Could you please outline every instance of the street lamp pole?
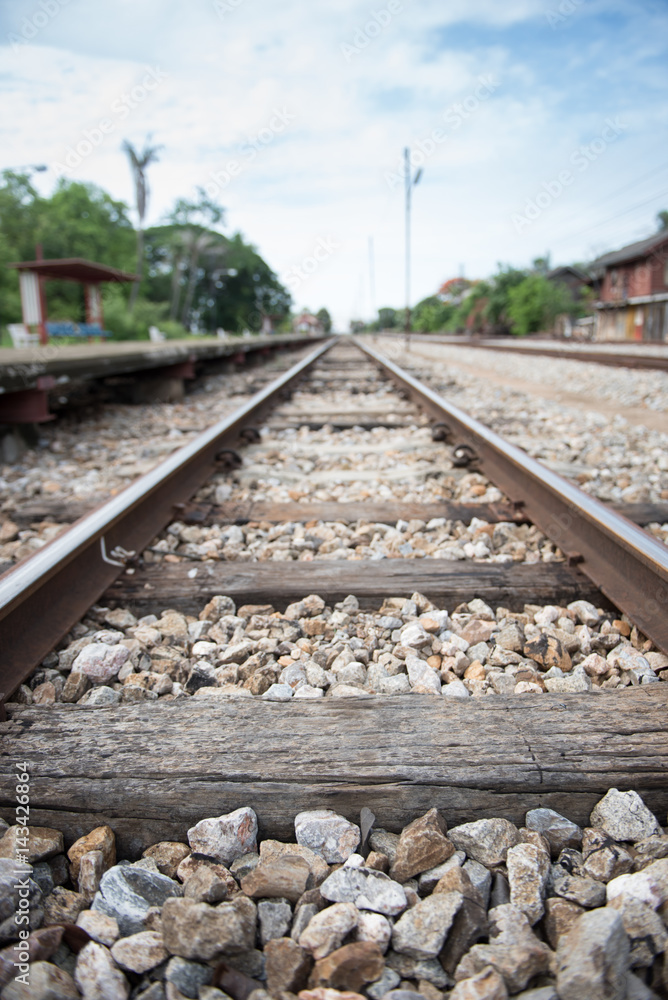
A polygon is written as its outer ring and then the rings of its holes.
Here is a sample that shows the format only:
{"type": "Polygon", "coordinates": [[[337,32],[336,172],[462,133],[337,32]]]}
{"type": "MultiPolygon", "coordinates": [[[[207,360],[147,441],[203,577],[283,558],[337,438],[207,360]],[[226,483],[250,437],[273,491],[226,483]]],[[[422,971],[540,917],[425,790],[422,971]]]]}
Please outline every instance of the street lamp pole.
{"type": "Polygon", "coordinates": [[[412,167],[410,157],[410,148],[405,146],[404,151],[405,197],[405,287],[406,295],[405,318],[405,332],[410,334],[411,328],[411,212],[412,189],[419,181],[422,175],[422,167],[418,170],[413,178],[412,173],[412,167]]]}

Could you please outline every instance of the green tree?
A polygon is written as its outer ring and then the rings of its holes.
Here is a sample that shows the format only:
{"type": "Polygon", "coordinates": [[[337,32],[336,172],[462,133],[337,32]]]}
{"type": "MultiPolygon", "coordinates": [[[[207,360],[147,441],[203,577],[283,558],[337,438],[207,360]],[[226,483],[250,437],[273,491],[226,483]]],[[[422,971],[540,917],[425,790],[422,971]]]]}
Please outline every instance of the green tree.
{"type": "Polygon", "coordinates": [[[508,298],[508,314],[512,323],[512,333],[522,336],[532,332],[547,331],[552,327],[557,316],[574,311],[575,303],[569,290],[564,285],[552,282],[539,274],[531,274],[520,283],[510,290],[508,298]]]}
{"type": "Polygon", "coordinates": [[[444,303],[436,296],[430,296],[420,301],[412,311],[412,324],[414,329],[420,332],[437,332],[445,329],[455,311],[455,307],[450,303],[444,303]]]}
{"type": "Polygon", "coordinates": [[[320,322],[325,333],[328,334],[332,331],[332,320],[329,312],[326,308],[322,308],[316,313],[316,317],[320,322]]]}
{"type": "Polygon", "coordinates": [[[527,271],[499,264],[497,272],[490,281],[489,290],[485,313],[490,327],[490,332],[499,333],[508,333],[511,328],[512,322],[508,312],[510,291],[523,282],[527,275],[527,271]]]}
{"type": "Polygon", "coordinates": [[[661,210],[657,215],[657,219],[659,231],[663,231],[668,230],[668,210],[661,210]]]}

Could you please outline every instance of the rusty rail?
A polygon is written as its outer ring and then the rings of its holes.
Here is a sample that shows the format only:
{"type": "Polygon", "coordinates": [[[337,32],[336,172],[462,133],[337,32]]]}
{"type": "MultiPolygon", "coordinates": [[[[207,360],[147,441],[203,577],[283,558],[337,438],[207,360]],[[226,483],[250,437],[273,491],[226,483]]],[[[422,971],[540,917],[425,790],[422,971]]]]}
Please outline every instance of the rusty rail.
{"type": "Polygon", "coordinates": [[[213,472],[216,455],[224,448],[236,444],[242,431],[275,405],[277,398],[296,384],[304,374],[336,341],[330,339],[249,400],[246,404],[215,424],[154,469],[138,479],[116,497],[81,519],[35,554],[0,577],[0,648],[3,652],[0,679],[0,699],[3,703],[42,659],[125,569],[128,553],[138,553],[175,517],[175,505],[188,501],[213,472]]]}
{"type": "Polygon", "coordinates": [[[458,408],[449,403],[373,349],[355,339],[357,344],[402,391],[443,426],[442,433],[457,448],[470,448],[488,477],[589,577],[614,604],[625,612],[634,623],[664,651],[668,653],[668,548],[628,520],[537,461],[458,408]]]}

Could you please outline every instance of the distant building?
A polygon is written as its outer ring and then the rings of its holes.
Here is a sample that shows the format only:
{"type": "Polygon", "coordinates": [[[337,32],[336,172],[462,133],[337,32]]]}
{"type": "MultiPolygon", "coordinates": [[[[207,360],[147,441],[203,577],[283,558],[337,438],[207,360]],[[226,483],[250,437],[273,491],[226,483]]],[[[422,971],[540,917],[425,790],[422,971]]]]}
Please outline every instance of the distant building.
{"type": "Polygon", "coordinates": [[[569,314],[564,314],[557,317],[552,332],[558,336],[569,338],[575,336],[581,338],[585,335],[585,331],[589,332],[588,340],[592,338],[590,328],[578,323],[578,315],[585,296],[594,283],[592,277],[583,271],[573,266],[568,265],[555,268],[547,272],[545,276],[552,283],[561,285],[567,288],[573,298],[573,311],[569,314]]]}
{"type": "Polygon", "coordinates": [[[598,283],[599,299],[595,304],[596,315],[595,340],[625,340],[668,341],[668,231],[661,231],[651,237],[602,256],[589,266],[598,283]]]}
{"type": "Polygon", "coordinates": [[[322,325],[316,316],[308,312],[304,312],[296,317],[293,322],[293,328],[296,333],[305,334],[318,335],[324,332],[322,325]]]}

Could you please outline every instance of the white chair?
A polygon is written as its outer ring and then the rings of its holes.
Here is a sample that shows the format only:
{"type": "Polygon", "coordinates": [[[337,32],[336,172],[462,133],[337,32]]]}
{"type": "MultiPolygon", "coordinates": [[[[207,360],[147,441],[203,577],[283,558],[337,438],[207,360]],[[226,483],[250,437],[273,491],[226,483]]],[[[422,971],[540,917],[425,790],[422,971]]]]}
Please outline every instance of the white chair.
{"type": "Polygon", "coordinates": [[[40,343],[40,339],[39,334],[31,334],[25,324],[21,323],[9,324],[7,326],[14,348],[19,348],[26,347],[31,345],[40,343]]]}
{"type": "Polygon", "coordinates": [[[164,333],[161,332],[158,327],[154,326],[149,326],[149,335],[151,342],[158,343],[164,342],[166,338],[164,333]]]}

